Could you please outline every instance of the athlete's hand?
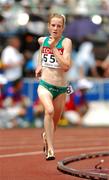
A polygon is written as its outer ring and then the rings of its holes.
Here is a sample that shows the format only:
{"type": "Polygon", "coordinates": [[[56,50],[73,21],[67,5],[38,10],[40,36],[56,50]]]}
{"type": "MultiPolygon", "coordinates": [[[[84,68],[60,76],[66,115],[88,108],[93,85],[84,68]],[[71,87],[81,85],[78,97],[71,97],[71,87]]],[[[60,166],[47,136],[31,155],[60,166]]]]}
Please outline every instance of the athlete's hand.
{"type": "Polygon", "coordinates": [[[41,76],[42,68],[43,67],[39,65],[36,69],[35,72],[36,77],[38,80],[41,76]]]}
{"type": "Polygon", "coordinates": [[[48,43],[49,43],[51,49],[55,47],[56,43],[56,40],[52,37],[50,36],[48,43]]]}

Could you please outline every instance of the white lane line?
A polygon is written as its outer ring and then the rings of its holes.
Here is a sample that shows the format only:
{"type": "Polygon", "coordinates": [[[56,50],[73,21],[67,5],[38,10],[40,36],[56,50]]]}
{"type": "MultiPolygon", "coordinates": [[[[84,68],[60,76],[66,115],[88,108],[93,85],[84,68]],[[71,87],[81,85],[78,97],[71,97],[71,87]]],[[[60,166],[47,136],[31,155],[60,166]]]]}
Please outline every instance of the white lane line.
{"type": "MultiPolygon", "coordinates": [[[[105,146],[100,146],[102,147],[93,147],[81,148],[77,148],[73,149],[75,148],[71,149],[72,148],[66,149],[58,149],[57,148],[56,153],[65,152],[75,152],[79,151],[94,150],[104,150],[105,148],[105,152],[107,149],[109,152],[109,147],[105,146]]],[[[43,152],[41,151],[38,151],[34,152],[26,152],[20,153],[8,154],[0,155],[0,158],[7,158],[16,157],[29,156],[43,154],[43,152]]]]}
{"type": "Polygon", "coordinates": [[[37,147],[41,148],[43,146],[39,145],[22,145],[24,146],[19,145],[17,146],[10,146],[0,147],[0,150],[10,150],[19,149],[30,148],[28,149],[33,148],[37,148],[35,147],[39,148],[37,147]]]}
{"type": "MultiPolygon", "coordinates": [[[[69,137],[63,140],[57,139],[56,140],[57,143],[64,142],[66,141],[66,143],[69,139],[69,142],[78,142],[76,141],[80,142],[84,142],[95,141],[99,141],[104,140],[105,141],[109,139],[108,137],[104,137],[94,138],[87,138],[81,139],[83,138],[79,139],[81,137],[77,137],[71,136],[73,137],[69,136],[71,137],[67,136],[69,137]]],[[[12,143],[13,144],[17,142],[21,144],[25,144],[29,142],[34,142],[36,141],[35,137],[33,140],[33,138],[29,139],[30,138],[26,139],[28,138],[21,140],[22,139],[17,139],[13,140],[15,139],[9,139],[11,140],[7,139],[7,141],[4,137],[4,140],[2,137],[2,141],[0,138],[0,145],[4,144],[2,145],[9,145],[7,144],[12,143]]]]}
{"type": "Polygon", "coordinates": [[[37,155],[42,154],[42,151],[38,151],[36,152],[30,152],[18,153],[10,154],[0,155],[0,158],[4,158],[15,157],[19,157],[26,156],[37,155]]]}
{"type": "MultiPolygon", "coordinates": [[[[15,145],[9,146],[11,145],[7,146],[4,146],[0,147],[0,151],[3,150],[11,150],[18,149],[22,149],[29,148],[27,149],[36,148],[34,149],[39,148],[43,147],[40,145],[39,145],[35,144],[36,145],[17,145],[13,146],[15,145]]],[[[92,142],[94,143],[87,142],[89,143],[85,142],[84,144],[82,143],[78,143],[77,145],[77,142],[75,146],[75,144],[71,146],[70,144],[71,148],[76,148],[77,146],[77,148],[82,146],[87,147],[89,147],[92,146],[90,147],[95,146],[102,146],[106,145],[109,146],[109,144],[106,144],[106,142],[92,142]]],[[[58,146],[61,145],[59,146],[63,147],[63,143],[60,143],[58,146]]],[[[67,147],[69,144],[70,143],[66,143],[67,147]]]]}
{"type": "MultiPolygon", "coordinates": [[[[75,143],[75,141],[77,146],[78,144],[81,145],[80,143],[83,143],[81,144],[85,145],[85,143],[90,143],[88,144],[93,145],[91,144],[96,145],[94,144],[95,142],[97,146],[98,143],[98,145],[100,144],[101,146],[101,143],[108,143],[108,141],[107,141],[109,138],[105,139],[107,138],[102,138],[98,139],[83,139],[85,140],[79,139],[78,140],[72,139],[66,140],[66,143],[64,139],[64,141],[60,140],[56,140],[56,144],[59,145],[57,144],[62,145],[63,145],[63,143],[68,145],[70,143],[75,143]]],[[[12,146],[12,148],[14,147],[19,148],[21,145],[22,147],[25,146],[23,147],[29,146],[27,147],[32,146],[37,146],[37,144],[35,144],[35,141],[37,140],[33,141],[31,141],[31,143],[33,142],[33,144],[29,145],[26,145],[30,143],[30,142],[25,141],[23,142],[14,141],[16,142],[12,141],[14,142],[7,141],[9,142],[3,141],[5,142],[0,143],[0,150],[5,149],[5,148],[8,149],[8,146],[10,150],[12,146]],[[17,144],[15,143],[18,142],[17,144]]]]}

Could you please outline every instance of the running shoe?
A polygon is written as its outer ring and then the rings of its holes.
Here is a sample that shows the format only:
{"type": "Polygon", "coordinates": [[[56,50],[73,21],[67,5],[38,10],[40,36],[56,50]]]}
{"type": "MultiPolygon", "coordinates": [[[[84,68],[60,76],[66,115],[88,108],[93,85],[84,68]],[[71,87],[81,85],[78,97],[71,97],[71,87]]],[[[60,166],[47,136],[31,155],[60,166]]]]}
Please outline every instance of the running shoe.
{"type": "Polygon", "coordinates": [[[48,153],[46,157],[46,160],[55,160],[55,156],[53,150],[48,150],[48,153]]]}

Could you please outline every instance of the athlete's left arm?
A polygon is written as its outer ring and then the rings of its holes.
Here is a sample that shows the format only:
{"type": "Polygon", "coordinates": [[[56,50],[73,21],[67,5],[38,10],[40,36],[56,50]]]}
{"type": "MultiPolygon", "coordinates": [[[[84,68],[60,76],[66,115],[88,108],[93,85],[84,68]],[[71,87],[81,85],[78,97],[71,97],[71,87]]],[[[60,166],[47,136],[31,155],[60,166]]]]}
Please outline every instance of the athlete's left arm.
{"type": "Polygon", "coordinates": [[[72,61],[71,59],[72,47],[72,43],[70,39],[69,38],[65,38],[63,41],[62,45],[64,49],[63,55],[62,56],[56,47],[53,48],[54,57],[55,56],[58,62],[64,71],[68,71],[70,69],[72,61]]]}

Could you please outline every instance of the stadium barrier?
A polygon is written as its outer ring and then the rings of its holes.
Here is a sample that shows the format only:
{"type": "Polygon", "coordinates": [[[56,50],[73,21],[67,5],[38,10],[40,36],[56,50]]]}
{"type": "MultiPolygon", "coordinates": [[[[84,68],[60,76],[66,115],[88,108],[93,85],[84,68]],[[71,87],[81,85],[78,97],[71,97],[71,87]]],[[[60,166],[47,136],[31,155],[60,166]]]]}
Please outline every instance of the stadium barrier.
{"type": "MultiPolygon", "coordinates": [[[[109,101],[109,79],[94,79],[96,78],[90,80],[93,84],[93,88],[87,91],[89,92],[86,93],[86,97],[88,101],[109,101]]],[[[37,81],[33,78],[24,78],[23,89],[23,93],[26,95],[34,102],[38,97],[37,93],[38,81],[37,81]]]]}

